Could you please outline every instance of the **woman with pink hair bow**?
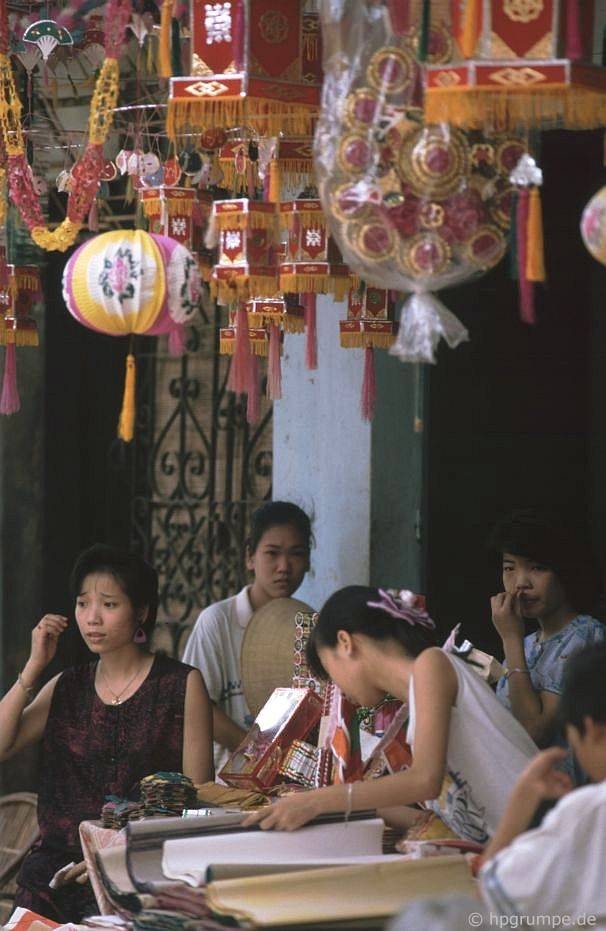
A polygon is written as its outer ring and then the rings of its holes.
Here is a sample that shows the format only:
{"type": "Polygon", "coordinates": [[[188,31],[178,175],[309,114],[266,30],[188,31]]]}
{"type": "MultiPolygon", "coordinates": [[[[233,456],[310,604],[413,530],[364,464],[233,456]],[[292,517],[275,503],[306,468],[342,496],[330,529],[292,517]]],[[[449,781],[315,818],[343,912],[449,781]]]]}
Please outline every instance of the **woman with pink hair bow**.
{"type": "Polygon", "coordinates": [[[425,803],[459,838],[480,844],[488,842],[503,812],[509,790],[538,747],[467,661],[437,647],[435,625],[427,613],[422,599],[407,591],[395,592],[361,586],[350,586],[334,593],[323,607],[307,649],[309,665],[315,675],[332,680],[350,700],[361,706],[375,706],[388,693],[409,704],[408,740],[414,760],[408,769],[373,780],[334,785],[285,797],[247,819],[248,824],[259,823],[263,829],[293,830],[324,813],[344,812],[346,817],[354,810],[383,809],[425,803]]]}

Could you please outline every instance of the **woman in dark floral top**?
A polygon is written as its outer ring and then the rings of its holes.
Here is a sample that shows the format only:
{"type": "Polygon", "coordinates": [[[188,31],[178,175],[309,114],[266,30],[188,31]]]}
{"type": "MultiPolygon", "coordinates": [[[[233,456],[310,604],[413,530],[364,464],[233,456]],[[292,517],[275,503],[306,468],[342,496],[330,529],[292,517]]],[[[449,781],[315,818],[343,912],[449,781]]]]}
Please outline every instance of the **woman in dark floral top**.
{"type": "Polygon", "coordinates": [[[42,741],[38,811],[41,839],[22,864],[15,903],[60,922],[76,922],[98,910],[89,884],[75,881],[85,879],[78,830],[81,820],[98,819],[107,794],[131,798],[143,776],[160,771],[182,772],[198,784],[212,779],[212,726],[210,702],[199,670],[149,651],[147,645],[155,622],[159,589],[155,570],[139,556],[98,544],[81,554],[72,573],[72,589],[76,601],[75,614],[80,633],[96,659],[87,665],[71,668],[50,680],[28,705],[37,681],[56,653],[58,639],[69,624],[66,617],[46,614],[33,630],[30,656],[17,680],[0,703],[0,761],[8,759],[33,742],[42,741]],[[73,861],[78,864],[69,874],[68,882],[53,890],[48,885],[55,872],[73,861]]]}

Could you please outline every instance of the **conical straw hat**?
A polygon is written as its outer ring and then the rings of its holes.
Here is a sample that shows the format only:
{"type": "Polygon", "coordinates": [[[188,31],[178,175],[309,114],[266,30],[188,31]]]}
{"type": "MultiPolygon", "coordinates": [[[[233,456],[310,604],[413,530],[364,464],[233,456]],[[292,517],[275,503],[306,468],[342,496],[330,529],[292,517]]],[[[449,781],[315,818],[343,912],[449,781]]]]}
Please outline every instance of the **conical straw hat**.
{"type": "Polygon", "coordinates": [[[295,617],[298,612],[313,612],[312,608],[302,601],[292,598],[280,598],[271,600],[263,607],[254,613],[246,629],[241,650],[241,676],[244,695],[252,713],[255,717],[268,699],[275,688],[292,686],[294,659],[295,617]]]}

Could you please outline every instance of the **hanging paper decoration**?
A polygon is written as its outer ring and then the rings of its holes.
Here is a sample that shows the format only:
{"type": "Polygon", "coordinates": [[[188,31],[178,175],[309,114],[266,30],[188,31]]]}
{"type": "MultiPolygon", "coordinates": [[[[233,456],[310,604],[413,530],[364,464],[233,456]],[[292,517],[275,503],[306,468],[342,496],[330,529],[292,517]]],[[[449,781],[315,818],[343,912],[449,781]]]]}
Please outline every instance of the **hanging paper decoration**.
{"type": "Polygon", "coordinates": [[[363,419],[369,421],[373,419],[376,401],[376,386],[374,364],[374,349],[388,349],[393,345],[397,328],[394,319],[394,305],[387,290],[371,287],[366,287],[363,283],[356,289],[352,288],[349,294],[347,320],[340,320],[340,341],[343,348],[361,348],[365,349],[364,370],[360,404],[360,408],[363,419]]]}
{"type": "Polygon", "coordinates": [[[464,61],[456,60],[449,64],[427,64],[425,109],[427,122],[446,122],[464,128],[482,128],[488,124],[500,131],[525,127],[584,129],[598,128],[606,124],[606,68],[591,63],[591,49],[582,49],[585,17],[592,17],[592,4],[569,0],[462,0],[453,3],[453,31],[464,61]],[[558,58],[559,47],[565,48],[565,58],[558,58]],[[586,62],[578,63],[585,56],[586,62]]]}
{"type": "Polygon", "coordinates": [[[182,132],[203,131],[211,127],[232,128],[236,126],[250,126],[263,135],[277,135],[282,132],[290,136],[310,134],[318,111],[320,87],[320,63],[318,17],[314,12],[303,13],[303,0],[277,4],[268,0],[234,0],[230,2],[208,3],[203,0],[191,0],[191,56],[188,76],[171,78],[167,123],[168,135],[174,139],[182,132]]]}
{"type": "Polygon", "coordinates": [[[35,266],[17,266],[9,264],[6,268],[8,273],[8,278],[0,299],[2,316],[0,326],[0,345],[5,346],[4,371],[2,390],[0,397],[0,414],[8,415],[18,412],[21,406],[17,383],[16,348],[24,346],[39,346],[37,325],[31,314],[35,302],[41,299],[42,292],[39,269],[35,266]]]}
{"type": "Polygon", "coordinates": [[[42,60],[42,56],[39,48],[35,45],[25,45],[23,41],[15,41],[12,46],[12,52],[16,58],[20,61],[27,73],[29,82],[32,73],[42,60]]]}
{"type": "Polygon", "coordinates": [[[246,299],[257,294],[272,296],[279,292],[277,268],[273,260],[273,250],[276,244],[278,227],[276,205],[253,201],[245,199],[214,201],[211,219],[206,238],[207,248],[217,248],[217,261],[213,268],[210,294],[223,304],[228,304],[239,299],[246,299]]]}
{"type": "Polygon", "coordinates": [[[25,31],[23,35],[23,42],[31,43],[38,47],[42,55],[44,62],[46,62],[51,54],[57,46],[73,45],[73,39],[69,31],[63,27],[59,26],[54,20],[40,20],[30,25],[25,31]]]}
{"type": "Polygon", "coordinates": [[[0,145],[7,156],[10,195],[35,244],[47,250],[64,251],[73,244],[97,194],[100,175],[104,167],[103,145],[111,127],[118,95],[119,75],[118,58],[130,12],[130,0],[108,0],[105,45],[106,57],[96,82],[89,116],[88,141],[83,155],[71,171],[72,179],[65,220],[53,231],[46,228],[43,212],[34,186],[32,171],[27,161],[24,138],[21,126],[21,105],[16,89],[8,52],[8,17],[6,0],[0,0],[0,97],[5,103],[0,113],[0,145]]]}
{"type": "Polygon", "coordinates": [[[329,233],[320,201],[310,199],[280,203],[280,220],[287,233],[286,255],[279,268],[281,291],[288,292],[333,294],[337,301],[344,300],[351,286],[350,274],[332,237],[329,233]]]}
{"type": "Polygon", "coordinates": [[[543,178],[541,170],[530,155],[524,153],[509,178],[517,190],[515,208],[515,234],[515,256],[519,289],[521,319],[527,323],[535,323],[534,283],[545,281],[545,273],[540,190],[543,178]]]}
{"type": "MultiPolygon", "coordinates": [[[[274,139],[273,155],[264,162],[261,150],[259,154],[259,181],[262,182],[271,162],[272,170],[278,172],[280,192],[287,192],[287,199],[291,199],[313,183],[314,179],[312,144],[312,137],[274,139]]],[[[229,142],[220,149],[219,162],[224,176],[223,185],[237,195],[246,181],[246,172],[248,160],[248,143],[238,142],[229,142]],[[244,172],[238,170],[238,149],[245,144],[245,159],[244,172]]]]}
{"type": "Polygon", "coordinates": [[[161,186],[154,188],[144,188],[139,191],[139,196],[145,215],[150,222],[149,231],[162,234],[180,242],[190,251],[193,247],[193,223],[194,209],[198,203],[196,190],[192,188],[186,188],[161,186]]]}
{"type": "MultiPolygon", "coordinates": [[[[137,230],[122,230],[105,233],[89,240],[77,249],[67,262],[63,277],[63,295],[69,312],[82,324],[95,331],[114,336],[169,334],[169,349],[175,353],[183,353],[185,346],[185,327],[194,317],[200,302],[200,286],[197,262],[184,246],[166,237],[137,230]]],[[[129,352],[123,409],[121,417],[119,435],[126,441],[132,440],[134,428],[134,356],[129,352]]]]}
{"type": "MultiPolygon", "coordinates": [[[[434,362],[436,348],[442,337],[452,349],[468,338],[467,331],[432,292],[475,278],[498,264],[506,249],[512,186],[508,175],[525,148],[515,137],[488,138],[480,132],[467,134],[446,125],[426,125],[414,103],[420,72],[408,37],[396,38],[389,30],[388,19],[376,17],[371,28],[362,29],[363,9],[355,7],[339,26],[332,21],[326,52],[323,106],[315,137],[315,156],[321,202],[336,242],[350,270],[372,286],[410,294],[403,308],[397,339],[390,351],[403,361],[434,362]],[[342,67],[343,57],[354,64],[347,70],[342,67]],[[363,47],[355,45],[363,34],[363,47]]],[[[330,3],[326,0],[323,9],[328,20],[330,3]]]]}
{"type": "Polygon", "coordinates": [[[260,326],[270,327],[274,325],[286,333],[303,333],[305,328],[304,313],[304,308],[293,300],[289,300],[282,297],[274,298],[254,298],[246,302],[246,308],[248,315],[249,327],[256,328],[260,326]]]}

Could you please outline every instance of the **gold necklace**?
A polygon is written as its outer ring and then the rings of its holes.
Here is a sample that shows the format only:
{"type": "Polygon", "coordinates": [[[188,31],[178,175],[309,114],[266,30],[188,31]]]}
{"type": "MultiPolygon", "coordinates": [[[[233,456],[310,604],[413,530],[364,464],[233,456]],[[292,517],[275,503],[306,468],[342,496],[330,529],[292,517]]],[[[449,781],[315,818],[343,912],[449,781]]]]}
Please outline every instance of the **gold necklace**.
{"type": "Polygon", "coordinates": [[[118,705],[122,703],[122,696],[128,689],[140,674],[141,670],[140,668],[119,693],[114,692],[110,684],[107,676],[101,663],[99,663],[99,668],[108,690],[113,697],[111,703],[113,705],[118,705]]]}

